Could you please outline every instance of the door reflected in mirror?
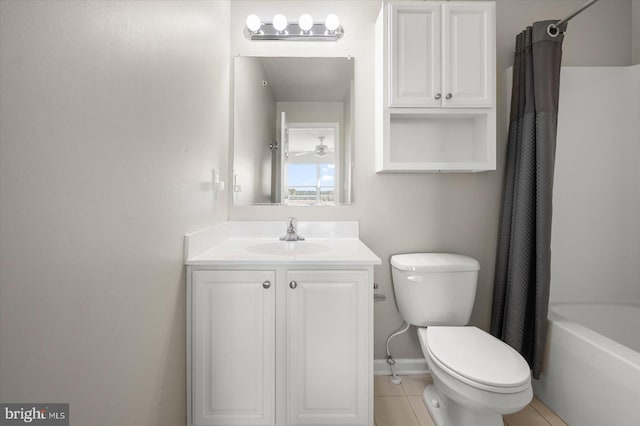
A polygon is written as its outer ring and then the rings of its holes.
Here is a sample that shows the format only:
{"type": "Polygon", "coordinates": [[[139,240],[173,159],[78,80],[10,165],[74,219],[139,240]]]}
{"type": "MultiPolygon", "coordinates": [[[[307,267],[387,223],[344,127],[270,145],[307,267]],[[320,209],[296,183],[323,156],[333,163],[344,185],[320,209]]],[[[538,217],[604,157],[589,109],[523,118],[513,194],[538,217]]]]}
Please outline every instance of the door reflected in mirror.
{"type": "Polygon", "coordinates": [[[353,144],[353,58],[294,58],[236,57],[234,61],[234,137],[233,196],[235,205],[264,204],[319,205],[348,204],[352,202],[353,144]]]}

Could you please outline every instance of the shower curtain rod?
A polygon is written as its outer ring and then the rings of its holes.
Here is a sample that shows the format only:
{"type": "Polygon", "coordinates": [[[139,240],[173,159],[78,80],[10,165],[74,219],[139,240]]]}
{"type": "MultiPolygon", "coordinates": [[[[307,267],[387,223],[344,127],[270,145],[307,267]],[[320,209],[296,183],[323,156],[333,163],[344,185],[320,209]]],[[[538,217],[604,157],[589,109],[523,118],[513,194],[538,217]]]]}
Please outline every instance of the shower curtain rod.
{"type": "Polygon", "coordinates": [[[590,0],[578,9],[566,17],[560,20],[554,24],[550,24],[547,29],[548,34],[554,37],[559,33],[559,27],[598,1],[599,0],[590,0]]]}

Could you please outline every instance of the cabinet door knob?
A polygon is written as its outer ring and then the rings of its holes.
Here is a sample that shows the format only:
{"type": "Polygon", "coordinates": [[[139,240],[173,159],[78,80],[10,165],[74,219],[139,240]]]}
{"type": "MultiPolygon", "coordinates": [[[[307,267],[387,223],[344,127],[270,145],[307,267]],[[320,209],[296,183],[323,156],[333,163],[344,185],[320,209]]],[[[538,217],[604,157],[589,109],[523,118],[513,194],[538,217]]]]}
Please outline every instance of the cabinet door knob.
{"type": "Polygon", "coordinates": [[[297,282],[295,281],[291,281],[289,285],[291,289],[296,289],[297,287],[297,282]]]}
{"type": "Polygon", "coordinates": [[[433,97],[437,100],[441,99],[442,96],[441,93],[438,93],[433,97]]]}
{"type": "Polygon", "coordinates": [[[262,285],[264,289],[266,289],[270,288],[271,284],[271,282],[267,280],[268,281],[264,281],[262,285]]]}
{"type": "Polygon", "coordinates": [[[446,99],[451,99],[453,97],[452,93],[448,93],[446,96],[446,99]]]}

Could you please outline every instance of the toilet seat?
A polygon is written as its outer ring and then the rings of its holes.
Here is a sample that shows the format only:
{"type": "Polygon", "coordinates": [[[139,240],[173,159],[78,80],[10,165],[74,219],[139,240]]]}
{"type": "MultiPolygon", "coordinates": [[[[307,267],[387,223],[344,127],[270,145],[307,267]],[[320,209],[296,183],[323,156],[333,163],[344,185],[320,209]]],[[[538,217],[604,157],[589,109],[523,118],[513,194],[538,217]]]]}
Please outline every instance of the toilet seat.
{"type": "Polygon", "coordinates": [[[436,363],[438,367],[457,379],[476,388],[498,393],[516,393],[527,389],[530,385],[530,370],[528,365],[519,353],[505,343],[478,328],[469,326],[463,327],[434,326],[417,330],[422,347],[427,351],[432,361],[436,363]]]}

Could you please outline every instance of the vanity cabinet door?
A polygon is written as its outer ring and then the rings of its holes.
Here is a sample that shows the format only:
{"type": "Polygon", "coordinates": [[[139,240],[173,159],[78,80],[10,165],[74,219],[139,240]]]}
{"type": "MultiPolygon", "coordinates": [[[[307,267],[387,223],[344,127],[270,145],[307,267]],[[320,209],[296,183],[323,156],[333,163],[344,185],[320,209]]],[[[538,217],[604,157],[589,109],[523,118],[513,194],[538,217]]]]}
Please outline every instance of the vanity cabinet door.
{"type": "Polygon", "coordinates": [[[291,270],[287,274],[287,373],[288,425],[367,425],[369,421],[369,393],[368,360],[369,354],[368,271],[318,270],[309,271],[291,270]]]}
{"type": "Polygon", "coordinates": [[[442,70],[443,76],[442,92],[443,106],[448,107],[489,107],[493,105],[494,79],[494,52],[495,40],[493,19],[494,13],[494,2],[462,3],[454,2],[443,5],[444,16],[443,23],[443,66],[442,70]]]}
{"type": "Polygon", "coordinates": [[[192,298],[192,394],[193,422],[194,426],[211,425],[274,425],[275,301],[275,271],[194,271],[192,298]]]}

